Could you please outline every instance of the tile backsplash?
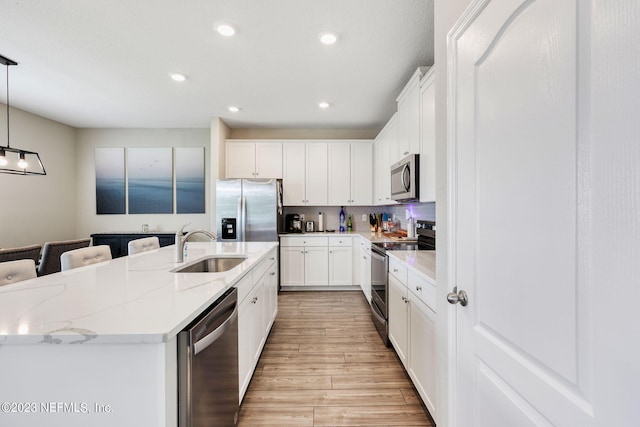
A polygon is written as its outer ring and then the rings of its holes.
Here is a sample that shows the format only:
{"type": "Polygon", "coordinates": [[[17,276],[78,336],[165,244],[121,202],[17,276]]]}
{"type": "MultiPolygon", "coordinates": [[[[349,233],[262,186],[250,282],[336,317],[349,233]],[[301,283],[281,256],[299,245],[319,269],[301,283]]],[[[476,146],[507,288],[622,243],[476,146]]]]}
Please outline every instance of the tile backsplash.
{"type": "MultiPolygon", "coordinates": [[[[354,231],[369,231],[369,214],[387,213],[391,218],[394,214],[400,222],[400,227],[405,230],[407,225],[406,210],[410,212],[414,219],[427,220],[435,221],[435,203],[413,203],[409,204],[382,206],[345,206],[345,215],[353,215],[353,223],[354,231]],[[363,215],[366,215],[363,221],[363,215]]],[[[325,215],[325,229],[331,229],[338,230],[339,226],[339,218],[340,206],[307,206],[293,207],[289,206],[284,209],[284,214],[289,214],[296,213],[304,216],[305,221],[314,221],[317,229],[318,223],[318,215],[320,211],[325,215]]]]}

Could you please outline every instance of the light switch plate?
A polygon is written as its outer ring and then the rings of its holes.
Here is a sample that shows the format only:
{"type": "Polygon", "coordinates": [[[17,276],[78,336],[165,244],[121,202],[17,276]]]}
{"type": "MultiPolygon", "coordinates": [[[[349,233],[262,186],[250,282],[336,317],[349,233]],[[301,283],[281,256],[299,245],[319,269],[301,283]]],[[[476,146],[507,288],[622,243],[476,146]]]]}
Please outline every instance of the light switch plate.
{"type": "Polygon", "coordinates": [[[362,214],[362,221],[367,221],[367,217],[366,214],[362,214]]]}

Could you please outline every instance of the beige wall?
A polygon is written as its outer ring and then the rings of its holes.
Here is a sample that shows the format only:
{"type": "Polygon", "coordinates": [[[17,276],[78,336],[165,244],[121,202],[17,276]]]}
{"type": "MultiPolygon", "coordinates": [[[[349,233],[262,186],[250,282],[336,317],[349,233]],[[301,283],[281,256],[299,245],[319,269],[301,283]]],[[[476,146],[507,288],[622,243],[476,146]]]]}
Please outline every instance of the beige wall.
{"type": "Polygon", "coordinates": [[[188,228],[209,228],[209,212],[202,214],[147,214],[125,215],[96,215],[95,186],[95,147],[205,147],[205,206],[210,206],[211,193],[210,178],[210,136],[209,129],[77,129],[77,180],[75,187],[77,198],[75,209],[77,218],[76,233],[83,236],[98,232],[136,231],[141,230],[142,224],[148,224],[151,231],[166,231],[173,232],[186,223],[191,222],[188,228]]]}
{"type": "MultiPolygon", "coordinates": [[[[76,203],[75,190],[75,129],[70,127],[11,107],[10,114],[11,147],[24,149],[38,152],[47,172],[47,176],[27,176],[0,174],[0,247],[13,247],[34,244],[39,244],[52,240],[68,239],[77,237],[75,227],[76,219],[73,207],[76,203]]],[[[0,144],[6,146],[6,128],[4,119],[1,126],[3,134],[0,138],[0,144]]],[[[0,104],[0,111],[4,113],[6,108],[4,104],[0,104]]]]}

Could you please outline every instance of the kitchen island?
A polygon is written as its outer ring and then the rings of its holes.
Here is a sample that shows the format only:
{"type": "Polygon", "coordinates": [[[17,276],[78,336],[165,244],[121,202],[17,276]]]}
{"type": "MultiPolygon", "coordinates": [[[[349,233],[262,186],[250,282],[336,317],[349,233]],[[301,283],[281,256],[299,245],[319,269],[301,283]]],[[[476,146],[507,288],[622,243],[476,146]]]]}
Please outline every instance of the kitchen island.
{"type": "Polygon", "coordinates": [[[0,423],[3,427],[55,425],[74,426],[177,426],[177,334],[228,289],[242,281],[278,247],[276,242],[202,243],[189,242],[186,261],[180,264],[174,263],[174,245],[156,250],[0,287],[0,423]],[[247,256],[246,261],[228,271],[219,273],[173,273],[175,267],[191,264],[210,255],[247,256]]]}

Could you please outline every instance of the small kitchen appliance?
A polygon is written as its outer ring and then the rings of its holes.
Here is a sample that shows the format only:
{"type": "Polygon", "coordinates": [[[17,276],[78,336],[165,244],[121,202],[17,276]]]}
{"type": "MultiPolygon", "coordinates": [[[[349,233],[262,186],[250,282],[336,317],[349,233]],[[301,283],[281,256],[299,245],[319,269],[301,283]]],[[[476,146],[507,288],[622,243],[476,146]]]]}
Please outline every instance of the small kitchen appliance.
{"type": "Polygon", "coordinates": [[[308,232],[314,232],[315,230],[315,225],[314,221],[306,221],[305,226],[305,231],[308,232]]]}
{"type": "Polygon", "coordinates": [[[302,222],[299,214],[287,214],[286,217],[285,221],[286,225],[286,231],[290,233],[301,233],[302,231],[302,222]]]}

